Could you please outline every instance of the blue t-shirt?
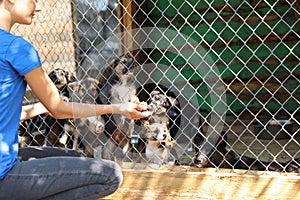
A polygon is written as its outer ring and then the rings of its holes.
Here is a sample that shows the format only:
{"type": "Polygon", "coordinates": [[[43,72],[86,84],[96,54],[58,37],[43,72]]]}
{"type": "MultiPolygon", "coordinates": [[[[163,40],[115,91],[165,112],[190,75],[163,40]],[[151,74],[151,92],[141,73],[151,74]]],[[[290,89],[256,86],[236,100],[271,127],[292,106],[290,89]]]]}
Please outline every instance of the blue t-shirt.
{"type": "Polygon", "coordinates": [[[27,84],[23,76],[35,68],[41,66],[40,59],[37,52],[32,45],[21,37],[10,34],[10,33],[0,29],[0,179],[3,179],[7,173],[15,164],[17,160],[18,148],[18,128],[22,106],[22,102],[26,89],[27,84]]]}

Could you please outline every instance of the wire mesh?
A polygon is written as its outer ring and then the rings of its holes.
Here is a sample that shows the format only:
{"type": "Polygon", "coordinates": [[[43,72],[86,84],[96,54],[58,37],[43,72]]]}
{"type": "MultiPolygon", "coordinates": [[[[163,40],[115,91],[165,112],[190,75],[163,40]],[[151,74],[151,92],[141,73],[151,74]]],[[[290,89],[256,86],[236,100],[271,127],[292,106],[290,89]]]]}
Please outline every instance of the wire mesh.
{"type": "MultiPolygon", "coordinates": [[[[145,101],[152,110],[153,116],[149,119],[135,121],[129,120],[117,115],[107,115],[82,119],[58,121],[47,116],[40,116],[22,123],[20,127],[20,146],[34,145],[55,146],[76,149],[88,156],[115,160],[123,162],[176,165],[190,165],[200,167],[233,168],[293,172],[299,172],[300,164],[299,103],[300,5],[296,0],[285,1],[281,0],[257,1],[253,0],[237,1],[192,0],[186,1],[155,1],[151,0],[139,1],[106,1],[81,0],[65,1],[58,0],[51,2],[44,1],[43,10],[30,28],[19,26],[13,31],[22,34],[33,43],[40,53],[45,68],[49,73],[58,68],[63,69],[66,77],[70,80],[66,86],[69,94],[65,96],[67,101],[95,103],[116,103],[128,101],[145,101]]],[[[34,102],[35,99],[28,88],[23,104],[34,102]]]]}

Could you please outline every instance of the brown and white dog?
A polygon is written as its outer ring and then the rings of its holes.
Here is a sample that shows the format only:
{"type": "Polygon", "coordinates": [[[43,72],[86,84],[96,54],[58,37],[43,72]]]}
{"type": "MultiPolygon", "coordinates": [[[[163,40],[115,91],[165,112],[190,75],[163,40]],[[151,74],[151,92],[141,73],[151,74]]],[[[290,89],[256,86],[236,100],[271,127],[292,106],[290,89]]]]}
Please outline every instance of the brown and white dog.
{"type": "Polygon", "coordinates": [[[176,160],[176,158],[172,156],[171,151],[175,145],[175,140],[172,140],[169,130],[166,123],[151,123],[151,124],[144,126],[140,135],[142,136],[144,135],[146,139],[144,142],[145,142],[145,155],[148,161],[152,163],[159,164],[159,165],[164,164],[174,165],[176,160]]]}
{"type": "MultiPolygon", "coordinates": [[[[140,103],[136,93],[135,78],[133,72],[137,65],[137,64],[134,58],[131,54],[125,54],[114,60],[105,68],[99,81],[99,86],[100,92],[98,100],[98,103],[102,103],[102,102],[110,104],[130,102],[140,103]]],[[[124,154],[132,150],[131,141],[131,136],[134,130],[134,120],[127,119],[120,115],[113,114],[111,115],[104,115],[105,121],[105,133],[108,139],[106,146],[103,153],[103,158],[113,160],[115,160],[115,156],[116,148],[119,146],[124,154]]]]}
{"type": "Polygon", "coordinates": [[[149,118],[141,120],[142,129],[140,133],[140,137],[145,137],[144,141],[145,149],[145,155],[148,161],[157,164],[167,164],[172,165],[177,164],[178,161],[176,152],[174,148],[176,143],[173,137],[171,136],[169,123],[170,121],[170,116],[167,114],[170,108],[178,104],[177,100],[167,95],[163,92],[158,90],[153,90],[149,95],[148,106],[148,110],[151,112],[151,116],[149,118]]]}

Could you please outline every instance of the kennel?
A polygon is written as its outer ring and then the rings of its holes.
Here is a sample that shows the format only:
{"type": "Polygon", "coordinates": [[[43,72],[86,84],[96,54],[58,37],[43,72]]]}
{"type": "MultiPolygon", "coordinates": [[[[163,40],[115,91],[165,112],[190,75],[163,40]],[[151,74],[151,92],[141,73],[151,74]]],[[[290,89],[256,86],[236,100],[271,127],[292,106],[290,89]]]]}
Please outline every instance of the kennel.
{"type": "MultiPolygon", "coordinates": [[[[187,190],[196,195],[197,191],[202,191],[204,195],[197,197],[201,199],[228,198],[225,194],[227,189],[228,195],[237,193],[242,197],[249,194],[249,199],[275,197],[284,199],[289,197],[294,198],[300,195],[298,174],[282,176],[268,172],[239,171],[232,166],[232,170],[224,170],[217,167],[213,172],[208,169],[200,169],[191,167],[194,157],[193,141],[195,133],[201,128],[206,135],[226,130],[228,135],[228,148],[233,149],[242,155],[266,161],[286,162],[300,158],[299,76],[300,38],[300,6],[297,0],[271,0],[265,1],[245,0],[233,1],[197,0],[179,1],[148,0],[142,1],[113,1],[75,0],[68,2],[59,0],[52,2],[43,2],[48,13],[41,13],[31,30],[18,26],[15,32],[32,33],[27,36],[38,47],[45,67],[49,71],[54,68],[61,67],[76,73],[79,79],[87,76],[98,79],[101,69],[120,54],[131,51],[141,67],[136,72],[136,83],[148,93],[152,86],[157,84],[172,91],[180,100],[181,119],[175,123],[177,128],[175,138],[177,143],[176,150],[181,160],[182,166],[176,167],[157,166],[146,162],[138,163],[128,155],[119,154],[118,159],[126,171],[126,183],[122,190],[123,197],[133,192],[127,187],[135,182],[130,175],[131,168],[145,172],[140,180],[153,180],[152,184],[158,183],[164,178],[154,172],[165,173],[179,185],[186,181],[185,188],[201,179],[213,179],[207,190],[201,189],[200,184],[187,190]],[[285,131],[280,128],[288,137],[279,139],[274,137],[259,138],[255,132],[256,121],[271,121],[273,120],[288,120],[293,122],[292,130],[285,131]],[[260,180],[260,193],[243,192],[237,188],[239,183],[246,188],[253,188],[260,180]],[[211,188],[219,182],[227,186],[221,193],[211,188]],[[287,191],[274,190],[272,184],[281,184],[287,191]],[[253,179],[248,185],[242,184],[242,177],[253,179]],[[282,182],[276,181],[288,177],[282,182]],[[230,186],[230,181],[237,185],[230,186]],[[203,173],[195,175],[195,171],[203,173]]],[[[161,188],[161,194],[158,187],[144,187],[142,196],[145,200],[147,195],[146,189],[157,189],[156,196],[168,194],[172,198],[172,193],[168,191],[168,187],[182,194],[181,198],[193,198],[181,190],[169,185],[161,188]]],[[[107,138],[99,136],[103,146],[94,150],[101,151],[105,144],[107,138]]],[[[264,123],[259,123],[261,129],[269,131],[264,123]]],[[[28,90],[27,101],[33,98],[28,90]]],[[[141,176],[135,173],[134,177],[141,176]]],[[[134,185],[135,190],[140,188],[134,185]]]]}

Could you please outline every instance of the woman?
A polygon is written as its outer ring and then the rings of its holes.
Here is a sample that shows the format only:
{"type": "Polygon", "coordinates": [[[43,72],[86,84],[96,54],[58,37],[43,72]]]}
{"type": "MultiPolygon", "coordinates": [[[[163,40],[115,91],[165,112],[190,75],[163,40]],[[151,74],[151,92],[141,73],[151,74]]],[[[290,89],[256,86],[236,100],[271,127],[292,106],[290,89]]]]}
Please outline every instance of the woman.
{"type": "Polygon", "coordinates": [[[74,103],[65,102],[60,96],[55,86],[42,68],[38,54],[31,44],[26,41],[21,37],[16,36],[10,33],[11,28],[16,23],[30,25],[35,14],[41,10],[37,0],[0,0],[0,118],[0,199],[63,199],[74,199],[78,200],[83,199],[97,199],[108,195],[114,192],[119,186],[122,180],[122,174],[118,165],[114,162],[102,160],[96,160],[92,158],[70,157],[49,157],[24,161],[17,160],[18,150],[18,125],[20,120],[24,120],[40,114],[46,113],[51,115],[56,118],[81,118],[106,114],[114,113],[123,115],[128,118],[135,119],[147,117],[150,113],[146,111],[146,106],[132,103],[108,105],[98,105],[74,103]],[[25,91],[28,83],[34,93],[41,103],[21,107],[25,91]]]}

